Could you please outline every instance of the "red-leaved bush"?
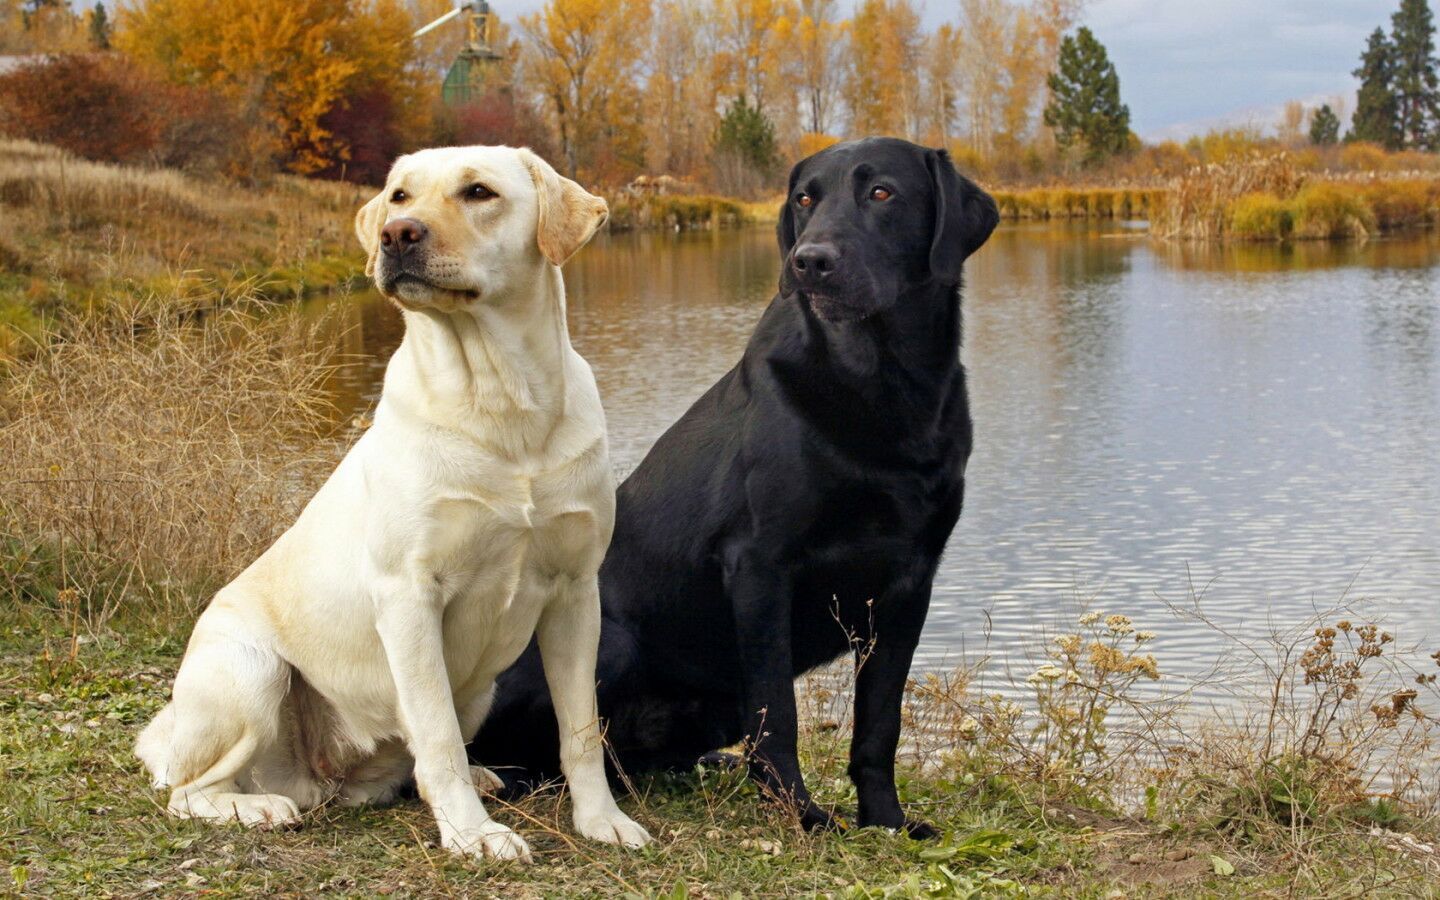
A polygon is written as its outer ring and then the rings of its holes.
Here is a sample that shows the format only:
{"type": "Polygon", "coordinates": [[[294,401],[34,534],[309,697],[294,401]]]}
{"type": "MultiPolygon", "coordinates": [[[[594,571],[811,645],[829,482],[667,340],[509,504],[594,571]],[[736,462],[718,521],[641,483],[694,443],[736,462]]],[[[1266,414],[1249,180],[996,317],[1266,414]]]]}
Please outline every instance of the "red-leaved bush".
{"type": "Polygon", "coordinates": [[[157,165],[196,170],[219,171],[242,176],[254,174],[244,154],[257,145],[250,133],[252,129],[229,103],[206,89],[173,85],[155,77],[117,53],[58,54],[0,75],[0,134],[59,146],[87,159],[120,163],[157,165]]]}

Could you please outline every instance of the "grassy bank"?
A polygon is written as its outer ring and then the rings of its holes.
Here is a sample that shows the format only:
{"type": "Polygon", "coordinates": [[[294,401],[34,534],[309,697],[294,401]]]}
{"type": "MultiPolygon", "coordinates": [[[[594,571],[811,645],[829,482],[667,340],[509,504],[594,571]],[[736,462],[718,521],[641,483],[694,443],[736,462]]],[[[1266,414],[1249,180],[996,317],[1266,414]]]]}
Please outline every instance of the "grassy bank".
{"type": "MultiPolygon", "coordinates": [[[[940,825],[945,839],[925,846],[883,832],[804,835],[733,772],[703,771],[639,778],[624,803],[659,839],[649,851],[627,853],[574,840],[560,799],[548,795],[494,811],[530,838],[540,861],[531,867],[460,862],[437,850],[431,816],[415,799],[380,810],[319,809],[296,831],[252,832],[165,819],[129,748],[138,727],[163,704],[193,618],[209,596],[287,525],[354,432],[333,433],[322,384],[333,358],[322,333],[252,299],[199,319],[93,315],[65,341],[43,342],[0,385],[0,659],[0,844],[6,860],[0,890],[27,895],[252,893],[432,896],[998,896],[1347,896],[1375,892],[1433,895],[1440,880],[1440,799],[1434,777],[1434,663],[1396,653],[1397,639],[1351,614],[1325,614],[1274,633],[1255,628],[1235,637],[1213,625],[1215,652],[1238,651],[1238,668],[1210,686],[1232,691],[1231,717],[1190,706],[1149,634],[1122,614],[1090,611],[1057,623],[1054,639],[1037,638],[1033,668],[1013,659],[916,679],[907,691],[900,791],[913,813],[940,825]],[[1003,672],[1025,666],[1014,683],[1003,672]]],[[[802,685],[804,765],[819,800],[853,812],[854,792],[845,776],[845,743],[851,726],[845,673],[827,673],[802,685]]]]}
{"type": "Polygon", "coordinates": [[[355,186],[280,176],[264,187],[246,187],[219,180],[205,180],[175,172],[86,162],[52,147],[16,140],[0,140],[0,357],[64,313],[98,305],[116,306],[153,296],[176,297],[203,304],[240,295],[282,299],[360,282],[363,263],[351,229],[352,215],[369,192],[355,186]]]}

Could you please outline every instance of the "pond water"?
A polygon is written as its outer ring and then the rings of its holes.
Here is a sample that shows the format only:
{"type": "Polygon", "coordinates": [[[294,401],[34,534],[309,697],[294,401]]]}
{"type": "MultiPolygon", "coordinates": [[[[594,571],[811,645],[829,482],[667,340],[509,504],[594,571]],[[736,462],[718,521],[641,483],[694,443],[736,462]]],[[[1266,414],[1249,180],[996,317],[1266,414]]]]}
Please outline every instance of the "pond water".
{"type": "MultiPolygon", "coordinates": [[[[1082,605],[1130,615],[1138,627],[1159,632],[1153,650],[1169,673],[1194,675],[1209,670],[1219,646],[1216,630],[1177,618],[1171,608],[1199,596],[1202,610],[1219,625],[1240,632],[1294,624],[1335,603],[1369,601],[1404,641],[1440,643],[1440,235],[1425,235],[1352,244],[1220,248],[1158,244],[1127,227],[1004,226],[967,265],[964,348],[976,434],[964,510],[940,572],[916,668],[942,668],[984,654],[1023,667],[1037,636],[1071,624],[1082,605]]],[[[602,235],[566,267],[572,340],[595,369],[609,421],[613,462],[622,477],[701,392],[737,360],[776,283],[779,256],[769,229],[709,233],[602,235]]],[[[347,404],[373,403],[384,362],[400,337],[399,315],[377,296],[342,298],[358,363],[346,370],[347,404]]]]}

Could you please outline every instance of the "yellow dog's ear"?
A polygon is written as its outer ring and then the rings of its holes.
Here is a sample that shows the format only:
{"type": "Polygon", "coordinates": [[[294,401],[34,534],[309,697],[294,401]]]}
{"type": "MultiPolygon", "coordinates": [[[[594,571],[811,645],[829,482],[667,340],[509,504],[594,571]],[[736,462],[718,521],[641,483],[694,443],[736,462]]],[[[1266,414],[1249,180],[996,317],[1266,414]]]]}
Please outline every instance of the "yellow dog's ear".
{"type": "Polygon", "coordinates": [[[605,200],[588,192],[575,182],[558,174],[546,161],[528,149],[522,149],[522,158],[535,186],[538,203],[537,244],[542,255],[554,265],[560,266],[584,246],[608,217],[608,206],[605,200]]]}
{"type": "Polygon", "coordinates": [[[386,193],[382,191],[360,209],[355,218],[355,230],[358,238],[367,255],[365,273],[367,277],[373,277],[380,244],[380,231],[385,221],[385,201],[386,193]]]}

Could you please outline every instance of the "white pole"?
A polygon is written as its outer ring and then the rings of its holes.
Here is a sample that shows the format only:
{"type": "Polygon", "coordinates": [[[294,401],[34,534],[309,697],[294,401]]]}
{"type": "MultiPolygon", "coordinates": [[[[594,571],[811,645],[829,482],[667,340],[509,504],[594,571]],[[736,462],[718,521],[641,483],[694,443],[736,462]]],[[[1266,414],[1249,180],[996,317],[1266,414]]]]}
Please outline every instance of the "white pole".
{"type": "Polygon", "coordinates": [[[465,6],[458,7],[415,31],[411,37],[418,38],[451,20],[458,16],[468,8],[468,4],[465,6]]]}

